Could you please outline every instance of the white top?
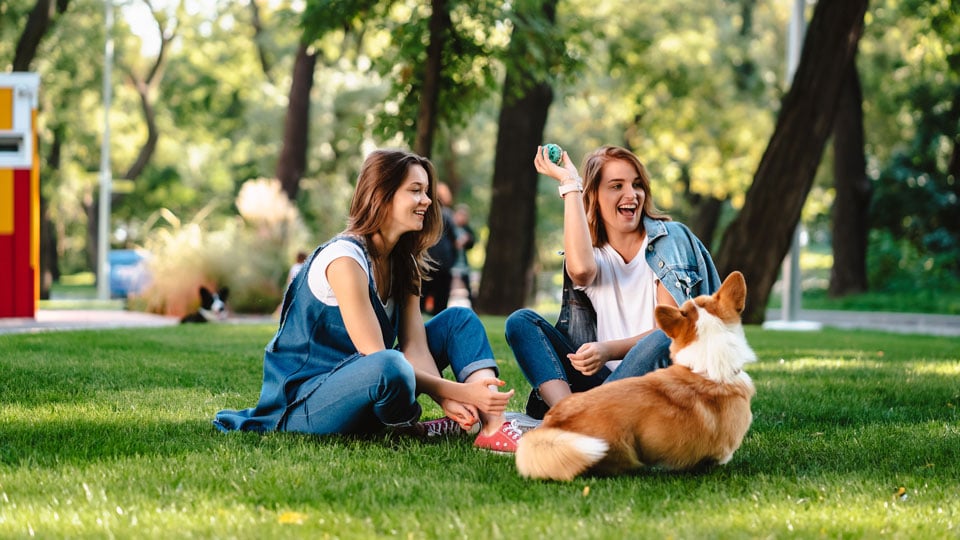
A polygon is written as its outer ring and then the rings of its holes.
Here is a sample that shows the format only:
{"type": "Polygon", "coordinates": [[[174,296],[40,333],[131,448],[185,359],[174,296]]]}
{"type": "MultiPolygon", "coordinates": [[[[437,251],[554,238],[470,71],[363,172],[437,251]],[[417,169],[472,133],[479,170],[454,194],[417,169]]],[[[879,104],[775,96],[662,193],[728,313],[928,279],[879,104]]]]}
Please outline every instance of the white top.
{"type": "MultiPolygon", "coordinates": [[[[646,262],[644,255],[648,242],[646,236],[637,254],[628,264],[608,243],[600,248],[594,248],[594,255],[597,265],[597,274],[592,283],[585,287],[575,287],[584,291],[593,304],[597,314],[597,340],[601,342],[622,339],[638,335],[655,328],[654,312],[656,305],[656,275],[646,262]]],[[[612,370],[619,366],[622,360],[611,360],[605,365],[612,370]]]]}
{"type": "MultiPolygon", "coordinates": [[[[309,287],[314,296],[320,301],[330,306],[340,306],[326,276],[327,267],[336,259],[347,257],[356,261],[370,280],[369,270],[363,249],[351,241],[342,239],[333,242],[320,251],[309,268],[307,278],[309,287]]],[[[391,297],[383,306],[389,315],[392,311],[393,301],[391,297]]]]}

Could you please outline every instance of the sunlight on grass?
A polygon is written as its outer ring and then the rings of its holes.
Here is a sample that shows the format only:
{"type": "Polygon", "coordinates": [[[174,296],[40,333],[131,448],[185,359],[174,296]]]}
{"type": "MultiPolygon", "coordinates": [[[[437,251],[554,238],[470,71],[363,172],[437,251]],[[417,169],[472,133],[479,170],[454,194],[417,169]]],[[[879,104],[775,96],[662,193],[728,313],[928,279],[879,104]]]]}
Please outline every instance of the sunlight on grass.
{"type": "Polygon", "coordinates": [[[918,362],[910,364],[909,369],[913,372],[918,374],[948,376],[960,376],[960,362],[952,364],[941,362],[932,363],[928,362],[918,362]]]}
{"type": "MultiPolygon", "coordinates": [[[[335,537],[340,538],[702,538],[853,537],[938,538],[958,536],[960,524],[960,411],[959,363],[960,339],[830,331],[801,335],[747,329],[748,337],[763,360],[746,368],[757,384],[753,425],[730,464],[698,474],[649,471],[615,478],[584,477],[568,483],[526,481],[517,475],[511,458],[476,451],[469,436],[428,442],[387,434],[369,437],[309,436],[286,433],[219,433],[209,422],[219,408],[254,405],[261,387],[263,347],[274,328],[222,326],[0,336],[0,500],[0,537],[239,538],[335,537]]],[[[503,317],[484,317],[502,376],[517,393],[509,408],[521,411],[529,389],[503,337],[503,317]]],[[[440,407],[421,395],[426,417],[442,415],[440,407]]]]}
{"type": "Polygon", "coordinates": [[[842,359],[821,359],[820,358],[797,358],[789,360],[783,360],[773,363],[758,364],[756,368],[749,366],[750,371],[758,370],[761,371],[794,371],[817,370],[833,370],[840,369],[845,370],[868,369],[878,369],[889,368],[881,362],[864,360],[842,359]]]}

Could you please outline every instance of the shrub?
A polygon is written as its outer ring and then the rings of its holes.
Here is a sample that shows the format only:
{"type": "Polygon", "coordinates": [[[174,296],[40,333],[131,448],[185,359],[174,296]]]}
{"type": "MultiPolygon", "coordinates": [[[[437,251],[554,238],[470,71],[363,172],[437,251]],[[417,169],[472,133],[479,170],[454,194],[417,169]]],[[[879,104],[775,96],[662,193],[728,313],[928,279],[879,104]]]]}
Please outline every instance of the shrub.
{"type": "Polygon", "coordinates": [[[146,247],[151,254],[148,265],[152,282],[132,304],[151,312],[180,316],[194,310],[199,302],[198,289],[201,285],[209,288],[230,287],[229,307],[233,312],[268,313],[273,311],[281,301],[287,271],[296,253],[305,242],[306,233],[297,211],[281,190],[279,182],[273,179],[258,179],[245,182],[235,200],[239,215],[207,226],[206,212],[201,212],[189,223],[183,224],[168,211],[164,216],[169,226],[154,229],[147,236],[146,247]]]}

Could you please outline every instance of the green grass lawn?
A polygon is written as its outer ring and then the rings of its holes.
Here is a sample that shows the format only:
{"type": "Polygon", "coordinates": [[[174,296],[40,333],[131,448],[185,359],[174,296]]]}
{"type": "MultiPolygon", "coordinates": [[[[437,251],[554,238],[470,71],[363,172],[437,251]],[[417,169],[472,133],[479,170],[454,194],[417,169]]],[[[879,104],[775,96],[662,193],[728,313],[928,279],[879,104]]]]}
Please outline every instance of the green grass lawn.
{"type": "MultiPolygon", "coordinates": [[[[201,325],[169,328],[0,335],[0,537],[147,538],[219,537],[262,538],[318,537],[491,538],[960,538],[960,339],[831,330],[812,333],[772,332],[749,327],[747,336],[762,360],[748,369],[757,385],[752,429],[729,465],[705,473],[683,474],[654,471],[617,478],[586,477],[567,484],[522,480],[510,458],[473,450],[467,437],[429,443],[388,435],[365,438],[217,432],[209,422],[218,409],[253,406],[260,390],[262,348],[275,330],[271,325],[201,325]]],[[[520,411],[527,389],[503,338],[503,318],[484,317],[506,380],[519,391],[512,408],[520,411]]],[[[440,408],[424,400],[426,417],[439,416],[440,408]]]]}

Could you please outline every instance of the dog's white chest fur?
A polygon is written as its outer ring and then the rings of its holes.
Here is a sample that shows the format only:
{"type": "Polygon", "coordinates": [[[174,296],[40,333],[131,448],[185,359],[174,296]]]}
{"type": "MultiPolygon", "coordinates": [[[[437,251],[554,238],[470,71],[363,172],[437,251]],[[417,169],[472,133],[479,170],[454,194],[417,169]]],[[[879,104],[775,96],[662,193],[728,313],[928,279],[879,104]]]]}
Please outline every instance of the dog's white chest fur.
{"type": "Polygon", "coordinates": [[[719,383],[730,383],[740,378],[749,381],[749,377],[742,370],[744,364],[756,361],[756,355],[747,342],[741,324],[727,324],[701,307],[697,307],[698,319],[696,323],[697,340],[675,354],[674,362],[689,367],[692,371],[719,383]]]}

